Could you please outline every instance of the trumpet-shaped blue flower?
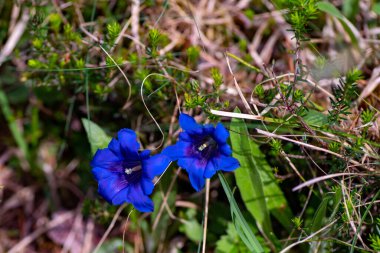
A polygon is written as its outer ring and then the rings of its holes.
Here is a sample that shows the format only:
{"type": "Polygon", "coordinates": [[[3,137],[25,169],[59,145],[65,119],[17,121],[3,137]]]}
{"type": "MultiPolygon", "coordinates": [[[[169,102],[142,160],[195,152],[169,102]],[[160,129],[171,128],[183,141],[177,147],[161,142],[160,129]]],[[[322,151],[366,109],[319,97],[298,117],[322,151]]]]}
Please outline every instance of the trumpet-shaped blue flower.
{"type": "Polygon", "coordinates": [[[215,127],[209,124],[205,125],[197,124],[193,118],[186,114],[182,113],[179,118],[179,124],[184,131],[180,133],[178,142],[174,145],[168,147],[161,152],[168,156],[173,160],[178,160],[177,164],[188,172],[191,184],[195,190],[200,191],[204,186],[206,178],[210,178],[218,171],[232,171],[239,167],[240,165],[237,159],[231,157],[232,152],[230,146],[226,143],[229,136],[228,132],[220,122],[215,127]]]}
{"type": "Polygon", "coordinates": [[[138,151],[140,147],[135,132],[129,129],[123,129],[118,132],[118,139],[112,139],[107,148],[98,150],[95,155],[91,163],[93,174],[98,182],[98,193],[110,203],[114,205],[119,205],[125,202],[130,203],[139,211],[144,212],[152,212],[154,209],[153,203],[149,196],[152,192],[154,187],[153,178],[163,173],[170,163],[169,157],[161,154],[150,157],[150,150],[138,151]]]}

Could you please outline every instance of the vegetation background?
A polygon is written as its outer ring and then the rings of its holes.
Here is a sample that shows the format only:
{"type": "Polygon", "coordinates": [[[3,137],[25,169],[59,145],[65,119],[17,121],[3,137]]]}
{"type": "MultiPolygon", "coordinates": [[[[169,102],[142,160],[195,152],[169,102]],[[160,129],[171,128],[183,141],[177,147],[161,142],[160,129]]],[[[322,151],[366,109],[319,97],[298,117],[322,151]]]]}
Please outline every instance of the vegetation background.
{"type": "Polygon", "coordinates": [[[251,252],[256,237],[264,252],[380,252],[380,128],[380,36],[380,3],[373,0],[339,0],[326,2],[311,0],[239,0],[168,0],[158,1],[76,0],[72,1],[52,0],[0,0],[0,252],[202,252],[205,244],[205,252],[251,252]],[[120,128],[130,128],[136,131],[143,147],[149,149],[174,143],[180,131],[177,120],[179,111],[190,113],[200,122],[222,122],[230,130],[232,150],[242,165],[236,172],[213,177],[209,191],[194,192],[185,173],[173,164],[160,179],[153,195],[156,210],[150,214],[140,214],[127,205],[117,207],[107,204],[96,192],[97,187],[89,164],[95,149],[104,147],[120,128]],[[203,226],[206,206],[209,210],[207,227],[203,226]],[[203,240],[203,231],[207,232],[207,241],[203,240]]]}

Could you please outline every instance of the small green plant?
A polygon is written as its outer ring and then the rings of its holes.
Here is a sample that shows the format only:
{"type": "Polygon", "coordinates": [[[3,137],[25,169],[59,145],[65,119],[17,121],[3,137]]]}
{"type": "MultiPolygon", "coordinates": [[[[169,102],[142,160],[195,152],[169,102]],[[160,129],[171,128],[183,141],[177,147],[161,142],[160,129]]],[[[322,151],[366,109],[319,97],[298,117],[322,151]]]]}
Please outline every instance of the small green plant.
{"type": "Polygon", "coordinates": [[[288,19],[292,27],[292,31],[293,31],[297,40],[302,41],[307,40],[306,34],[310,31],[309,28],[309,22],[317,17],[318,11],[316,4],[317,1],[313,0],[289,0],[287,3],[287,7],[289,8],[288,19]]]}
{"type": "Polygon", "coordinates": [[[294,225],[297,230],[301,230],[302,229],[302,225],[303,221],[301,218],[302,217],[295,217],[290,221],[292,221],[294,225]]]}
{"type": "Polygon", "coordinates": [[[259,99],[264,99],[265,95],[265,91],[262,85],[261,84],[257,85],[254,89],[255,96],[256,95],[257,95],[259,99]]]}
{"type": "Polygon", "coordinates": [[[337,142],[331,142],[328,147],[329,147],[329,151],[330,150],[337,153],[337,151],[338,153],[341,147],[341,144],[337,142]]]}
{"type": "Polygon", "coordinates": [[[280,153],[282,150],[282,145],[281,141],[276,139],[272,139],[270,143],[271,149],[272,147],[272,152],[276,155],[280,154],[280,153]]]}
{"type": "Polygon", "coordinates": [[[369,236],[369,240],[371,243],[370,245],[372,249],[376,251],[380,251],[380,236],[376,234],[370,234],[369,236]]]}
{"type": "Polygon", "coordinates": [[[162,39],[162,35],[159,30],[155,29],[151,29],[149,32],[148,37],[148,41],[149,45],[146,49],[146,53],[152,57],[154,57],[153,58],[158,56],[158,48],[162,39]]]}
{"type": "Polygon", "coordinates": [[[212,68],[211,71],[211,77],[213,78],[214,82],[214,89],[219,89],[219,88],[223,82],[223,77],[220,72],[218,68],[212,68]]]}
{"type": "Polygon", "coordinates": [[[114,21],[114,22],[108,24],[107,27],[107,34],[108,42],[111,46],[112,45],[114,44],[116,39],[119,35],[121,30],[119,23],[118,23],[114,21]]]}
{"type": "Polygon", "coordinates": [[[363,124],[367,124],[371,122],[373,120],[375,113],[376,112],[369,109],[367,109],[363,111],[360,116],[361,116],[362,122],[363,120],[363,124]]]}
{"type": "Polygon", "coordinates": [[[188,60],[191,64],[195,64],[198,60],[200,55],[200,48],[196,46],[192,46],[190,47],[186,50],[186,51],[188,59],[188,60]]]}
{"type": "Polygon", "coordinates": [[[355,69],[348,72],[345,78],[340,78],[339,81],[340,85],[337,86],[333,91],[335,99],[330,99],[332,108],[329,112],[328,120],[331,125],[337,124],[341,121],[346,119],[347,115],[351,114],[350,109],[353,101],[358,97],[357,86],[356,82],[362,78],[362,74],[360,70],[355,69]]]}

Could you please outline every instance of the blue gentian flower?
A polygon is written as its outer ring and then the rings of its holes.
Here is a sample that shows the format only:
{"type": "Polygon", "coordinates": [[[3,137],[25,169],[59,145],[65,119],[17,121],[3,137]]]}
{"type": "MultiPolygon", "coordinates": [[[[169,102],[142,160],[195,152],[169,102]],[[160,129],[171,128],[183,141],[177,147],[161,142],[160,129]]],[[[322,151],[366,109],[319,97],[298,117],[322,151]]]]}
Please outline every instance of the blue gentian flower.
{"type": "Polygon", "coordinates": [[[98,182],[98,193],[110,203],[114,205],[119,205],[125,202],[130,203],[139,211],[144,212],[152,212],[154,209],[153,203],[149,196],[152,192],[154,187],[153,178],[163,173],[170,163],[169,157],[161,154],[150,157],[150,150],[138,151],[140,147],[135,132],[130,129],[123,129],[118,132],[117,139],[112,139],[107,148],[98,150],[95,155],[91,163],[93,174],[98,182]]]}
{"type": "Polygon", "coordinates": [[[162,153],[168,156],[173,160],[178,160],[178,166],[182,167],[188,172],[191,184],[196,191],[201,190],[204,186],[206,178],[210,178],[218,171],[232,171],[239,167],[240,165],[237,159],[231,157],[232,152],[230,147],[226,142],[229,136],[228,132],[221,123],[218,123],[215,128],[212,124],[203,125],[197,124],[193,118],[186,114],[182,113],[179,118],[179,124],[184,131],[180,133],[179,140],[175,145],[169,146],[162,151],[162,153]]]}

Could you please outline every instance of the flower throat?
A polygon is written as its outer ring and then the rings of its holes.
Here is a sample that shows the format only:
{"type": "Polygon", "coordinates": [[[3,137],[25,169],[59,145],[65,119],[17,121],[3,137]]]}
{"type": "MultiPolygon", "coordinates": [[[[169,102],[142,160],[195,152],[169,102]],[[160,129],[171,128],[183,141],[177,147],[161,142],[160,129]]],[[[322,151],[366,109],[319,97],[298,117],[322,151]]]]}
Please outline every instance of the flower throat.
{"type": "Polygon", "coordinates": [[[200,152],[207,152],[208,154],[208,150],[212,150],[216,148],[217,147],[217,143],[212,137],[208,136],[203,140],[201,145],[197,146],[197,150],[200,152]]]}

